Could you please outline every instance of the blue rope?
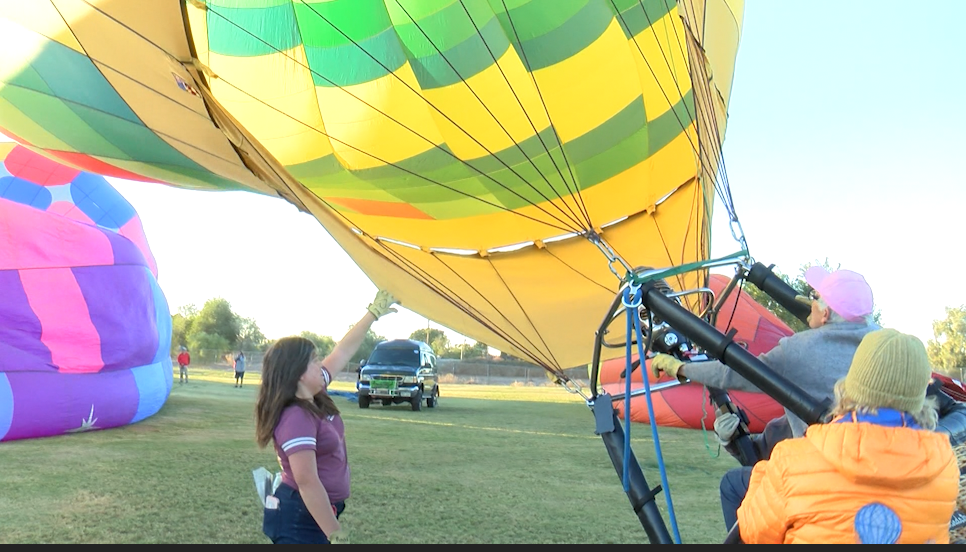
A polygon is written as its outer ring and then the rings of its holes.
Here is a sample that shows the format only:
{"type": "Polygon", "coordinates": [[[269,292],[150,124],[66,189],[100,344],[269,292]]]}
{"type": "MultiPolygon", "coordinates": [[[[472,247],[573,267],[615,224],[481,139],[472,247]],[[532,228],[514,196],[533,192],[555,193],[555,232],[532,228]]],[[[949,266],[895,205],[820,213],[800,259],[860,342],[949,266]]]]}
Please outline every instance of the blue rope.
{"type": "Polygon", "coordinates": [[[626,433],[624,467],[625,493],[628,489],[627,477],[630,454],[630,420],[631,344],[632,335],[636,334],[639,359],[650,423],[655,450],[669,514],[670,522],[676,544],[682,544],[678,528],[661,448],[653,406],[648,376],[645,372],[645,354],[643,346],[643,337],[638,314],[635,307],[632,303],[636,301],[637,306],[641,305],[642,295],[639,285],[632,285],[625,289],[623,303],[626,309],[628,326],[627,335],[627,355],[625,409],[625,419],[626,433]],[[635,288],[635,301],[630,300],[631,287],[635,288]]]}
{"type": "Polygon", "coordinates": [[[641,293],[639,285],[631,285],[624,289],[622,301],[627,313],[627,326],[626,353],[624,415],[625,435],[623,469],[622,483],[625,493],[630,491],[629,479],[629,469],[631,453],[631,442],[630,435],[631,429],[630,406],[632,364],[631,359],[632,349],[630,337],[633,331],[633,322],[631,317],[636,315],[636,309],[641,303],[641,293]],[[631,296],[632,287],[634,291],[634,297],[631,296]]]}

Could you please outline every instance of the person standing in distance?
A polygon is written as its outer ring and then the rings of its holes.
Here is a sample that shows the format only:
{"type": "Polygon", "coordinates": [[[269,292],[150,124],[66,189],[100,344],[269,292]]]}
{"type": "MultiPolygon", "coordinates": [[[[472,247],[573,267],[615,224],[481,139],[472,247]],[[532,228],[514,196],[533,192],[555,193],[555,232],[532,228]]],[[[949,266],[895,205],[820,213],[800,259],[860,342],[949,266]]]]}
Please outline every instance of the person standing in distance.
{"type": "Polygon", "coordinates": [[[190,355],[186,347],[182,346],[177,359],[179,366],[179,383],[186,383],[188,380],[188,375],[187,368],[190,363],[190,355]]]}
{"type": "Polygon", "coordinates": [[[234,359],[235,383],[235,387],[238,388],[242,387],[246,366],[246,358],[243,352],[240,351],[234,359]]]}

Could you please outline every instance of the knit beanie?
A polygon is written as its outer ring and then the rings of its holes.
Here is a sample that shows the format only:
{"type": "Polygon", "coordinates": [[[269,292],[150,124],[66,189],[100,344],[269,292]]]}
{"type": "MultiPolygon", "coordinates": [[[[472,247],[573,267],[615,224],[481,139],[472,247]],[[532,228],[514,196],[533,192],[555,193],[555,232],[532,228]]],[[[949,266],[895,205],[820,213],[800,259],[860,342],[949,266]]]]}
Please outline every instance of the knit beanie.
{"type": "Polygon", "coordinates": [[[889,408],[912,413],[918,412],[923,408],[927,388],[932,372],[925,348],[918,338],[890,329],[880,329],[867,334],[858,346],[842,388],[842,394],[861,406],[889,408]]]}

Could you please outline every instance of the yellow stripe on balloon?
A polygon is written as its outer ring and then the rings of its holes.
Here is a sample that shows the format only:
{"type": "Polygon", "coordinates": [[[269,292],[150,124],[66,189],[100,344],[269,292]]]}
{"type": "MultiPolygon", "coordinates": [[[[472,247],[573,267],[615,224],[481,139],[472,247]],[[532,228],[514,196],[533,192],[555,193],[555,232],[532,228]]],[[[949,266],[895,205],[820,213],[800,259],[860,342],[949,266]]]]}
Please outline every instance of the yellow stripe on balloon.
{"type": "Polygon", "coordinates": [[[627,45],[636,63],[648,121],[653,121],[666,112],[691,90],[691,80],[686,46],[682,41],[685,35],[676,8],[628,41],[627,45]]]}
{"type": "Polygon", "coordinates": [[[333,138],[332,147],[342,165],[350,171],[382,166],[388,163],[397,163],[425,152],[444,142],[424,98],[417,93],[419,87],[410,65],[406,63],[392,74],[372,81],[345,87],[315,87],[326,131],[333,138]]]}
{"type": "Polygon", "coordinates": [[[539,131],[545,130],[549,123],[536,89],[522,62],[511,48],[494,64],[463,82],[458,82],[446,87],[426,90],[423,94],[430,102],[454,121],[455,125],[433,109],[433,115],[447,144],[458,157],[465,160],[475,159],[509,148],[535,135],[534,126],[539,131]]]}
{"type": "Polygon", "coordinates": [[[615,19],[600,37],[586,48],[571,57],[551,66],[538,70],[534,74],[558,134],[565,143],[588,132],[613,117],[640,95],[640,86],[635,72],[633,59],[627,49],[626,37],[615,19]]]}
{"type": "Polygon", "coordinates": [[[255,57],[232,57],[210,52],[210,67],[217,76],[211,83],[213,92],[221,104],[284,165],[293,165],[313,160],[332,153],[332,148],[327,137],[316,99],[316,91],[302,45],[288,51],[255,57]]]}
{"type": "Polygon", "coordinates": [[[190,37],[193,41],[195,50],[195,54],[199,61],[208,66],[210,62],[209,57],[207,19],[207,10],[202,9],[192,2],[186,2],[185,5],[190,32],[190,37]]]}

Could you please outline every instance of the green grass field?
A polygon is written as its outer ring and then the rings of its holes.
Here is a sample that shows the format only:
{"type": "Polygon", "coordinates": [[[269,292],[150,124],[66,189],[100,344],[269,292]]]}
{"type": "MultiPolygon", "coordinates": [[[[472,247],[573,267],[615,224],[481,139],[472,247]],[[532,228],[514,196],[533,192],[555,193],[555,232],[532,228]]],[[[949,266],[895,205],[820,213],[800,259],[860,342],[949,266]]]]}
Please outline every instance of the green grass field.
{"type": "MultiPolygon", "coordinates": [[[[413,412],[405,405],[359,409],[355,402],[335,397],[345,419],[352,477],[352,494],[342,519],[353,543],[647,543],[647,537],[631,507],[599,436],[595,436],[593,415],[580,398],[557,387],[467,386],[443,385],[439,408],[413,412]]],[[[193,369],[190,384],[176,384],[160,413],[132,426],[81,434],[0,444],[0,543],[269,543],[261,532],[261,512],[250,472],[261,465],[276,471],[274,452],[254,445],[252,412],[257,388],[257,373],[248,373],[245,388],[235,389],[229,372],[193,369]]],[[[738,465],[728,454],[707,445],[702,431],[660,428],[660,437],[677,522],[683,543],[720,543],[725,535],[718,498],[718,482],[724,471],[738,465]]],[[[652,488],[661,483],[649,426],[634,423],[631,432],[634,451],[652,488]]],[[[670,530],[664,494],[656,499],[670,530]]],[[[334,389],[354,390],[351,383],[336,382],[334,389]]]]}

